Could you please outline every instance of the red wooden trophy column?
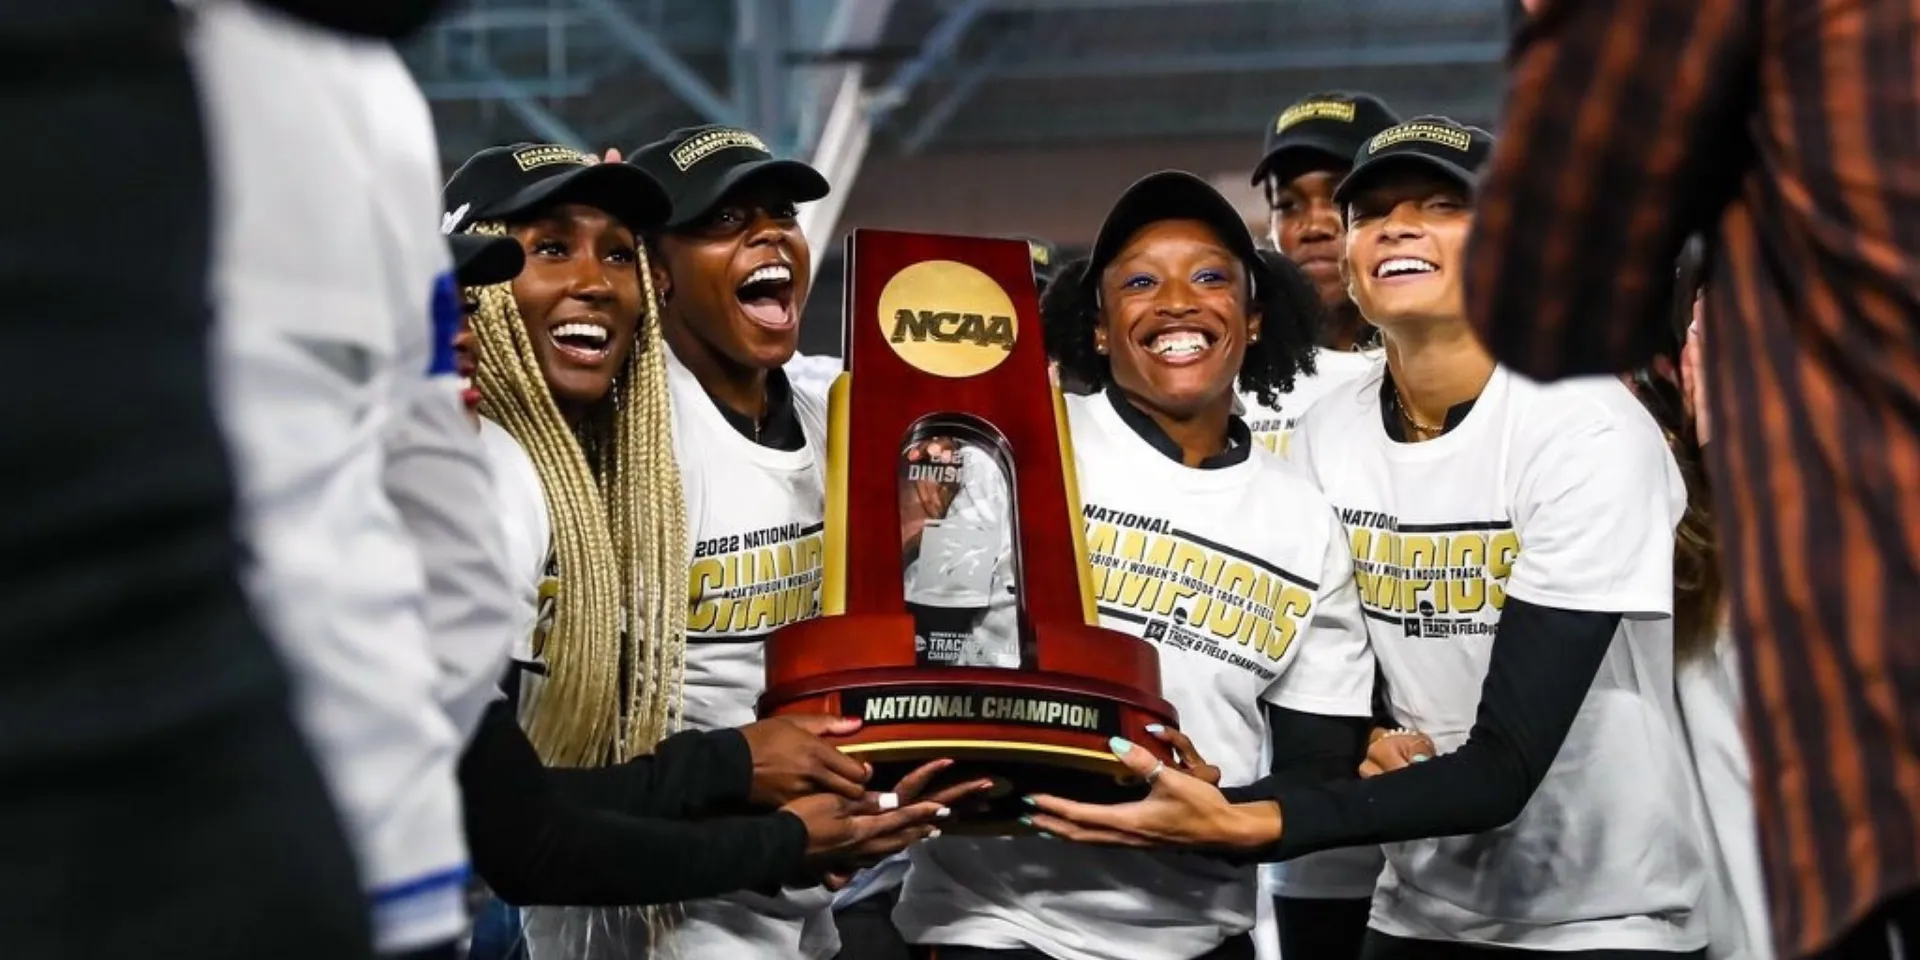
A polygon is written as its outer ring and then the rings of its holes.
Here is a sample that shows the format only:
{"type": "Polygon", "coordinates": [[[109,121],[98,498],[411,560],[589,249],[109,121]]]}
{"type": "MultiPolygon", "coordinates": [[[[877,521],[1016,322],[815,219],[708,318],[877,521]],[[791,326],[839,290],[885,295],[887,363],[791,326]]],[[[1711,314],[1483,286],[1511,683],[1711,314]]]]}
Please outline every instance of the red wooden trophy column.
{"type": "MultiPolygon", "coordinates": [[[[840,746],[874,764],[879,785],[923,761],[947,756],[959,761],[943,780],[992,775],[1005,784],[990,820],[1005,821],[1022,793],[1044,791],[1102,800],[1140,794],[1108,747],[1110,736],[1122,736],[1172,761],[1170,753],[1144,726],[1175,723],[1174,710],[1161,698],[1158,654],[1147,641],[1098,627],[1086,574],[1084,541],[1060,396],[1050,383],[1027,244],[1019,241],[858,230],[847,241],[846,375],[835,385],[832,409],[822,617],[781,628],[767,642],[767,690],[761,701],[762,715],[821,713],[863,716],[868,723],[840,746]],[[998,430],[1011,457],[1019,632],[1027,658],[1021,669],[920,665],[902,572],[899,472],[903,447],[918,424],[942,416],[971,418],[998,430]],[[899,324],[886,306],[966,313],[984,286],[996,285],[1013,308],[1013,342],[1003,359],[986,354],[982,373],[929,372],[910,363],[889,339],[899,324]],[[917,283],[922,276],[971,278],[958,285],[917,283]]],[[[970,339],[912,347],[924,351],[952,351],[964,368],[984,350],[975,325],[970,339]]],[[[956,323],[948,321],[945,336],[922,339],[953,341],[956,323]]]]}

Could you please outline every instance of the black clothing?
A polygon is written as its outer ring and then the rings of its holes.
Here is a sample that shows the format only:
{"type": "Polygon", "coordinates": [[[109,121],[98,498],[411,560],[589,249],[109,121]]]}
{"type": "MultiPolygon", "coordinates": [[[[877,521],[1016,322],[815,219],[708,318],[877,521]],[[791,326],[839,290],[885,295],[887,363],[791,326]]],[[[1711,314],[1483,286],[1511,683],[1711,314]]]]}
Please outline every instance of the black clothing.
{"type": "Polygon", "coordinates": [[[734,429],[744,437],[768,448],[789,452],[801,449],[807,440],[794,408],[790,382],[783,370],[769,370],[766,386],[766,409],[761,423],[757,425],[752,418],[735,411],[709,394],[716,408],[734,429]]]}
{"type": "Polygon", "coordinates": [[[212,960],[349,960],[371,955],[366,905],[337,814],[289,711],[286,675],[242,592],[232,477],[210,394],[210,195],[201,115],[174,5],[168,0],[71,0],[65,3],[0,3],[0,123],[10,146],[0,153],[0,179],[18,187],[0,224],[0,535],[0,794],[0,927],[8,960],[167,956],[212,960]],[[70,242],[77,237],[146,237],[131,254],[102,260],[70,242]]]}
{"type": "Polygon", "coordinates": [[[835,909],[833,915],[841,946],[833,960],[912,960],[925,948],[916,948],[908,944],[892,921],[891,914],[897,903],[897,889],[871,895],[845,907],[835,909]]]}
{"type": "MultiPolygon", "coordinates": [[[[1184,462],[1184,453],[1159,425],[1130,401],[1118,387],[1109,386],[1105,392],[1112,407],[1125,424],[1156,450],[1176,462],[1184,462]]],[[[1226,450],[1207,458],[1197,465],[1198,469],[1219,469],[1243,463],[1251,456],[1252,444],[1251,430],[1243,419],[1237,416],[1229,416],[1226,450]]]]}
{"type": "Polygon", "coordinates": [[[1910,954],[1912,944],[1920,943],[1920,894],[1908,894],[1883,902],[1876,910],[1854,926],[1833,946],[1814,956],[1811,960],[1905,960],[1910,954]]]}
{"type": "Polygon", "coordinates": [[[271,7],[321,26],[342,32],[383,40],[398,40],[408,37],[426,25],[444,4],[444,0],[255,0],[264,6],[271,7]]]}
{"type": "MultiPolygon", "coordinates": [[[[915,946],[915,960],[1052,960],[1045,952],[1028,948],[1003,950],[962,946],[915,946]]],[[[1252,939],[1247,933],[1229,939],[1195,960],[1253,960],[1256,954],[1252,939]]]]}
{"type": "Polygon", "coordinates": [[[1370,921],[1371,898],[1311,899],[1276,896],[1274,900],[1281,958],[1285,960],[1360,960],[1370,921]]]}
{"type": "Polygon", "coordinates": [[[1224,791],[1232,801],[1278,800],[1285,817],[1282,840],[1258,854],[1262,860],[1284,860],[1323,849],[1476,833],[1502,826],[1518,817],[1554,759],[1611,644],[1620,614],[1561,610],[1533,605],[1509,596],[1502,614],[1475,722],[1466,744],[1450,754],[1378,777],[1313,784],[1288,783],[1274,777],[1224,791]]]}
{"type": "Polygon", "coordinates": [[[704,898],[743,889],[773,887],[802,869],[808,844],[804,823],[791,813],[687,819],[744,803],[751,780],[751,761],[738,731],[687,732],[662,742],[658,754],[604,769],[549,769],[543,766],[505,702],[488,709],[459,766],[468,842],[475,870],[501,900],[518,905],[614,906],[665,903],[704,898]]]}
{"type": "Polygon", "coordinates": [[[1369,929],[1361,954],[1363,960],[1513,960],[1528,957],[1556,960],[1704,960],[1707,951],[1669,952],[1645,950],[1613,949],[1575,951],[1548,951],[1486,946],[1454,941],[1426,940],[1394,937],[1369,929]]]}
{"type": "Polygon", "coordinates": [[[1321,783],[1326,781],[1357,778],[1359,765],[1365,760],[1368,734],[1373,721],[1367,717],[1346,717],[1307,713],[1267,704],[1265,710],[1272,743],[1270,773],[1264,782],[1274,786],[1321,783]]]}

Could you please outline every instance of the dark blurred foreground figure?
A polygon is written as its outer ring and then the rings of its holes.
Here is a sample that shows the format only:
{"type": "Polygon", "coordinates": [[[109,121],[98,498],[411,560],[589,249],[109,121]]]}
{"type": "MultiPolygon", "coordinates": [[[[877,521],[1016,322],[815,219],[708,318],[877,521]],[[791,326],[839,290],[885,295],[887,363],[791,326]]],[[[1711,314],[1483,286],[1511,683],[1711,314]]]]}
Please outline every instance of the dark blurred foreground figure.
{"type": "Polygon", "coordinates": [[[1898,957],[1920,940],[1920,629],[1911,608],[1920,591],[1920,72],[1915,64],[1920,12],[1913,3],[1726,0],[1546,0],[1518,39],[1500,146],[1483,189],[1466,293],[1471,318],[1497,357],[1539,379],[1625,370],[1645,360],[1662,342],[1674,259],[1688,233],[1704,230],[1716,252],[1706,302],[1714,440],[1708,448],[1743,676],[1756,803],[1776,946],[1781,956],[1898,957]]]}
{"type": "Polygon", "coordinates": [[[8,960],[167,956],[245,960],[262,957],[349,960],[369,954],[366,910],[335,812],[288,712],[286,678],[240,591],[231,476],[209,397],[209,188],[200,117],[174,4],[163,0],[79,0],[58,4],[7,4],[0,11],[0,124],[10,132],[0,177],[23,187],[0,224],[0,538],[0,603],[7,611],[0,656],[0,821],[14,826],[0,843],[0,927],[8,960]],[[131,255],[102,257],[82,238],[137,237],[131,255]]]}

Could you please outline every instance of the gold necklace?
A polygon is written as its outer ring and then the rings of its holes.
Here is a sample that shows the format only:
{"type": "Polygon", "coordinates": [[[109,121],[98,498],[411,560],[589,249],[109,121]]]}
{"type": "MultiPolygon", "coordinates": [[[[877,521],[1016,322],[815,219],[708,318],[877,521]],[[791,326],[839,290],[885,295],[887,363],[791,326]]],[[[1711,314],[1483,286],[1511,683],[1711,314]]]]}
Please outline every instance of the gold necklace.
{"type": "Polygon", "coordinates": [[[1393,395],[1396,409],[1405,426],[1415,432],[1431,436],[1438,436],[1444,432],[1444,426],[1435,426],[1422,423],[1413,416],[1403,398],[1396,384],[1393,388],[1393,395]]]}

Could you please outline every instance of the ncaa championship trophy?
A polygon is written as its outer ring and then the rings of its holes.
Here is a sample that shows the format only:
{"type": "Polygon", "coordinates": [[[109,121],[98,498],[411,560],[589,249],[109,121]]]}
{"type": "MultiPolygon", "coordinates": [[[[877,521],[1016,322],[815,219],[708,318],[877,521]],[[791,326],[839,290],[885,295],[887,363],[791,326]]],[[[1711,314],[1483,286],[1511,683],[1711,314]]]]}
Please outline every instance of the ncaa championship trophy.
{"type": "Polygon", "coordinates": [[[1175,725],[1175,710],[1161,697],[1158,654],[1148,642],[1098,626],[1062,398],[1049,379],[1028,244],[1020,241],[856,229],[846,244],[845,368],[831,390],[821,616],[776,630],[768,641],[761,715],[832,714],[859,717],[863,728],[838,742],[844,751],[875,766],[875,783],[887,784],[928,759],[954,758],[937,784],[991,777],[988,805],[972,829],[1016,833],[1022,795],[1041,791],[1096,802],[1138,797],[1147,789],[1111,754],[1109,738],[1122,736],[1172,762],[1171,750],[1143,729],[1150,724],[1175,725]]]}

